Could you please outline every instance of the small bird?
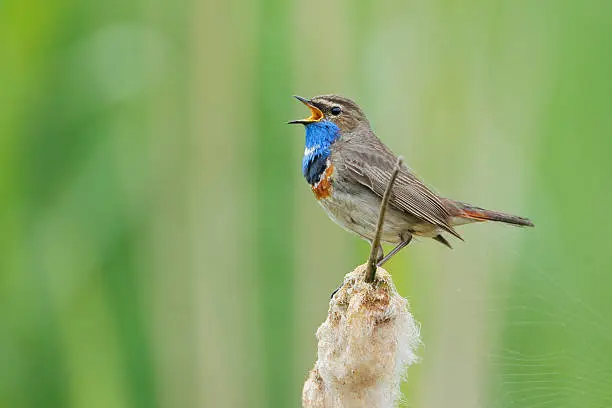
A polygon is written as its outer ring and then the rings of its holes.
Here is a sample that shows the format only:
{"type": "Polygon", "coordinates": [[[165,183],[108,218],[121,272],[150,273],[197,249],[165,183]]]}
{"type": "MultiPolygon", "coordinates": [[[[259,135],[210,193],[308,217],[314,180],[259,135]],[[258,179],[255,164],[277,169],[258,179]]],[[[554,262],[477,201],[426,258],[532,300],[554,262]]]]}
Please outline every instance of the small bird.
{"type": "MultiPolygon", "coordinates": [[[[374,238],[382,197],[396,165],[397,157],[374,133],[366,116],[356,103],[346,97],[330,94],[307,99],[299,96],[294,96],[311,110],[311,116],[305,119],[290,121],[289,124],[304,124],[306,132],[304,155],[302,161],[302,173],[319,203],[333,221],[371,243],[374,238]]],[[[413,236],[430,237],[452,249],[450,242],[442,235],[446,233],[462,239],[454,227],[474,222],[493,221],[520,226],[535,226],[529,219],[496,211],[492,211],[436,195],[403,164],[393,186],[383,226],[381,241],[397,245],[385,257],[382,247],[378,246],[378,266],[381,266],[411,242],[413,236]]]]}

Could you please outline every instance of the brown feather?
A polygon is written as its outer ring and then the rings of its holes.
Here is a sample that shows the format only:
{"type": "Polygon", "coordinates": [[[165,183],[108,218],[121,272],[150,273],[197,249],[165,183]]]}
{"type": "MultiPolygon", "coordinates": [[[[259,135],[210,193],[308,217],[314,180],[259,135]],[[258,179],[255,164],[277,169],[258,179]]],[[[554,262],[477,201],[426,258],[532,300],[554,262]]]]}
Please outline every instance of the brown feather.
{"type": "MultiPolygon", "coordinates": [[[[335,163],[341,164],[342,168],[339,172],[350,182],[357,182],[369,188],[378,196],[382,196],[392,172],[397,158],[374,134],[370,129],[362,128],[345,135],[334,146],[333,154],[335,163]]],[[[402,170],[398,176],[393,188],[389,204],[397,209],[435,226],[461,239],[461,237],[449,223],[451,215],[447,209],[442,199],[421,182],[407,167],[403,166],[402,170]]]]}

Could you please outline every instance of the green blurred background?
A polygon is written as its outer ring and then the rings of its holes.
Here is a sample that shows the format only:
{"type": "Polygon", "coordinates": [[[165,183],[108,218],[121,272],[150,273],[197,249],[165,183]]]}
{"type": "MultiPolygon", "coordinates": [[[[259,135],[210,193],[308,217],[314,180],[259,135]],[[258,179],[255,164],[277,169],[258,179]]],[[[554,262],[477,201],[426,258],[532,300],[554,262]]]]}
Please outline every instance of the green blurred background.
{"type": "Polygon", "coordinates": [[[0,407],[298,407],[303,382],[316,357],[315,329],[325,318],[329,295],[347,272],[367,258],[368,246],[332,223],[318,207],[300,173],[304,130],[283,124],[307,113],[290,95],[312,96],[332,92],[355,98],[367,112],[378,135],[439,191],[454,198],[531,217],[538,227],[529,231],[488,224],[462,228],[466,243],[456,242],[453,252],[434,242],[422,241],[405,250],[387,266],[423,328],[422,362],[410,369],[402,407],[612,407],[612,243],[610,237],[612,198],[612,1],[513,0],[297,1],[33,1],[3,0],[0,11],[0,407]]]}

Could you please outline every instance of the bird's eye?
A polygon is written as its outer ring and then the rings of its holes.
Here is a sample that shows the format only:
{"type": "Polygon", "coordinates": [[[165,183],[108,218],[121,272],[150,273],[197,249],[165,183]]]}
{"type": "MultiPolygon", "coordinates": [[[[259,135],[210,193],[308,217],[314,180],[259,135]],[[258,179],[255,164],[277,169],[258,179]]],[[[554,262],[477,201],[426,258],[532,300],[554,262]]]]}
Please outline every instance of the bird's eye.
{"type": "Polygon", "coordinates": [[[332,115],[337,116],[342,112],[342,109],[338,106],[334,106],[333,108],[332,106],[331,113],[332,115]]]}

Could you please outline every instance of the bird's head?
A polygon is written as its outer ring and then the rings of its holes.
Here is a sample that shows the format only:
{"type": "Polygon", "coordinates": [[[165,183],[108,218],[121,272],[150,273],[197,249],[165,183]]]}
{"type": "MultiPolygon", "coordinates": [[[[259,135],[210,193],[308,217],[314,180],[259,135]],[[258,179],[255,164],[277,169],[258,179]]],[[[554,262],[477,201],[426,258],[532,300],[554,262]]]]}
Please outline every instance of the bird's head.
{"type": "Polygon", "coordinates": [[[289,124],[302,124],[307,127],[311,125],[326,121],[332,122],[339,128],[341,132],[349,132],[361,126],[365,126],[369,127],[369,123],[364,114],[357,104],[351,100],[341,96],[331,94],[318,96],[308,99],[298,96],[294,96],[311,110],[311,116],[305,119],[290,121],[289,124]]]}
{"type": "Polygon", "coordinates": [[[327,158],[331,155],[332,146],[339,138],[349,138],[352,131],[364,126],[369,128],[369,124],[360,108],[350,99],[335,95],[324,95],[308,99],[297,96],[294,97],[310,108],[311,116],[305,119],[291,121],[290,124],[304,124],[306,129],[304,154],[302,162],[302,170],[304,175],[311,184],[318,179],[321,170],[325,168],[327,158]]]}

